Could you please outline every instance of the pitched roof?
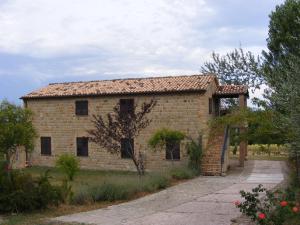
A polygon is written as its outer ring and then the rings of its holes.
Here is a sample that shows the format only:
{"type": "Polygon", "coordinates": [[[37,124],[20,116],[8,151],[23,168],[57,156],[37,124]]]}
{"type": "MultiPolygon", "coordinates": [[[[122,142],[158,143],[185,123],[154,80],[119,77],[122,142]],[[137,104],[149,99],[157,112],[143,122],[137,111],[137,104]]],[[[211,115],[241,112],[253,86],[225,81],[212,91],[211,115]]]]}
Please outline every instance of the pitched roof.
{"type": "Polygon", "coordinates": [[[176,76],[162,77],[140,78],[121,79],[113,80],[105,80],[82,82],[54,83],[40,89],[32,92],[22,97],[22,99],[37,98],[67,97],[86,96],[98,96],[102,95],[125,94],[135,94],[158,93],[180,92],[189,91],[205,91],[210,83],[215,80],[217,82],[216,75],[190,75],[188,76],[176,76]]]}
{"type": "Polygon", "coordinates": [[[245,85],[223,85],[219,86],[217,91],[216,94],[217,95],[222,96],[220,95],[226,96],[230,96],[235,95],[244,94],[248,95],[248,87],[245,85]]]}

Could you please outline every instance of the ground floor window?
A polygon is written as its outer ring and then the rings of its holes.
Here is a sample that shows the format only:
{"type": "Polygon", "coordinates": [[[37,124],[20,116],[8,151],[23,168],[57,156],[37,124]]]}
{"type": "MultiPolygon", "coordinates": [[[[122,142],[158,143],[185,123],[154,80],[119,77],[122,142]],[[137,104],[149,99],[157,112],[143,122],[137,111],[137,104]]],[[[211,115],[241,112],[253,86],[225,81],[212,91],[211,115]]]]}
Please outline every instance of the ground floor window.
{"type": "Polygon", "coordinates": [[[88,156],[88,138],[86,137],[78,137],[77,140],[77,156],[86,156],[84,157],[88,156]]]}
{"type": "Polygon", "coordinates": [[[134,141],[133,139],[123,138],[121,141],[121,158],[131,158],[131,157],[134,153],[134,141]]]}
{"type": "Polygon", "coordinates": [[[42,137],[40,138],[41,142],[41,155],[51,155],[51,137],[42,137]]]}
{"type": "Polygon", "coordinates": [[[179,142],[175,143],[171,142],[167,142],[166,145],[166,159],[168,160],[172,160],[172,153],[173,155],[173,160],[180,160],[180,144],[179,142]]]}

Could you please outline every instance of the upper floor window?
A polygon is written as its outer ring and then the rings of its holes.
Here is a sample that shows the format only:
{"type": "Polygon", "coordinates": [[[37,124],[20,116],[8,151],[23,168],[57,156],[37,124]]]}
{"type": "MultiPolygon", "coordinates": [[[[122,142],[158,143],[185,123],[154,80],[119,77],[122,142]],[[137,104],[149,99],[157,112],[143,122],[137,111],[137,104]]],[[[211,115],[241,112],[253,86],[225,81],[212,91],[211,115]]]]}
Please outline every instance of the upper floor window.
{"type": "Polygon", "coordinates": [[[122,115],[126,115],[131,114],[134,112],[134,99],[120,99],[120,111],[122,115]]]}
{"type": "Polygon", "coordinates": [[[77,116],[78,115],[88,115],[88,101],[84,100],[85,101],[77,101],[75,102],[76,108],[75,112],[77,116]]]}
{"type": "Polygon", "coordinates": [[[180,160],[180,142],[175,143],[171,142],[167,142],[166,145],[166,159],[169,160],[180,160]]]}
{"type": "Polygon", "coordinates": [[[51,137],[42,137],[40,138],[41,142],[41,155],[51,155],[51,137]]]}
{"type": "Polygon", "coordinates": [[[88,137],[78,137],[77,140],[77,156],[88,156],[88,137]]]}

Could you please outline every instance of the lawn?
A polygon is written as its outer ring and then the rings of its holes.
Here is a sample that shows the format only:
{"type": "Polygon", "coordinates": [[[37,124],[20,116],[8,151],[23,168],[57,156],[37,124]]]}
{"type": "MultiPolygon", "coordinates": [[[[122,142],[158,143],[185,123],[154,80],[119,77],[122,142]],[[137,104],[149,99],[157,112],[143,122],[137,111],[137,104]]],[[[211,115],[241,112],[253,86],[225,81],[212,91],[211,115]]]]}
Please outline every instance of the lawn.
{"type": "MultiPolygon", "coordinates": [[[[74,194],[73,200],[75,201],[70,204],[65,204],[42,211],[30,213],[8,215],[4,215],[5,223],[2,224],[12,225],[47,224],[45,219],[73,213],[102,208],[114,204],[116,204],[143,196],[160,190],[180,182],[179,180],[185,180],[196,176],[195,172],[185,168],[173,168],[173,169],[158,173],[146,173],[146,175],[139,177],[136,172],[122,171],[110,171],[88,170],[80,170],[71,184],[74,194]],[[97,200],[92,202],[91,196],[96,196],[97,200]]],[[[22,170],[25,173],[30,173],[32,176],[37,177],[49,170],[50,180],[51,183],[57,185],[62,185],[62,181],[64,180],[64,175],[57,168],[37,167],[33,167],[22,170]]]]}
{"type": "MultiPolygon", "coordinates": [[[[273,160],[275,161],[280,160],[278,161],[287,160],[288,158],[288,149],[287,147],[283,145],[279,146],[275,145],[270,145],[269,148],[265,145],[248,145],[248,152],[247,159],[250,160],[273,160]]],[[[239,156],[239,152],[238,150],[235,155],[233,152],[234,147],[230,145],[230,158],[237,159],[239,156]]]]}

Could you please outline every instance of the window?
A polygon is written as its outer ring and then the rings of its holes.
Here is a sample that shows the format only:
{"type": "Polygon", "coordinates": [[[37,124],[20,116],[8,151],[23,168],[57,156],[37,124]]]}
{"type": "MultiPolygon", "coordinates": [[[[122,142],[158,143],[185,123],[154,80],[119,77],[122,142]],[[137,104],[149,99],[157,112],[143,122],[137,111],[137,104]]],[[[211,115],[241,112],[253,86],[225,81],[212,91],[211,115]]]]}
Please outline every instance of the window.
{"type": "Polygon", "coordinates": [[[131,114],[134,112],[134,99],[120,99],[120,111],[122,115],[126,115],[131,114]]]}
{"type": "Polygon", "coordinates": [[[173,160],[180,160],[180,143],[175,143],[167,142],[166,145],[166,159],[168,160],[172,160],[172,154],[170,153],[173,153],[173,160]]]}
{"type": "Polygon", "coordinates": [[[76,106],[76,115],[88,115],[88,101],[77,101],[75,102],[76,106]]]}
{"type": "Polygon", "coordinates": [[[88,138],[86,137],[78,137],[77,140],[77,156],[88,156],[88,138]]]}
{"type": "Polygon", "coordinates": [[[212,98],[209,98],[209,114],[212,114],[213,108],[213,102],[212,98]]]}
{"type": "Polygon", "coordinates": [[[51,137],[41,137],[41,155],[51,155],[51,137]]]}
{"type": "Polygon", "coordinates": [[[134,153],[134,140],[132,139],[125,138],[121,140],[121,158],[131,158],[131,157],[134,153]]]}

